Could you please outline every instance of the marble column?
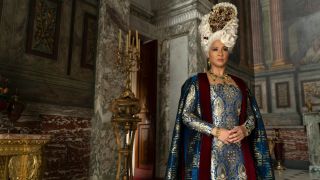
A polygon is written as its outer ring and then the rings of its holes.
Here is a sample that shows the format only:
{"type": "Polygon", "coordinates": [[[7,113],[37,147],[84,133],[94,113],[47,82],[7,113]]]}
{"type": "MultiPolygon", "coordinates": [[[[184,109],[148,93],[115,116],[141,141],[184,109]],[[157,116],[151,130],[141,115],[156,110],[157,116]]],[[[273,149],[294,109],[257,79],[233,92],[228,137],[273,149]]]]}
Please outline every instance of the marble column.
{"type": "Polygon", "coordinates": [[[303,116],[303,124],[306,126],[308,139],[309,159],[310,163],[309,170],[311,172],[320,172],[320,113],[316,112],[312,112],[310,113],[304,113],[303,116]]]}
{"type": "Polygon", "coordinates": [[[97,46],[97,57],[96,62],[95,83],[94,112],[92,120],[91,149],[90,162],[90,179],[94,180],[111,179],[115,179],[117,160],[117,152],[115,139],[111,122],[111,116],[110,105],[111,101],[119,96],[124,87],[124,76],[115,69],[115,50],[118,44],[118,36],[119,28],[123,29],[123,32],[128,30],[129,18],[129,0],[100,0],[99,5],[98,35],[97,46]]]}
{"type": "Polygon", "coordinates": [[[284,41],[282,15],[282,0],[276,0],[271,2],[270,5],[271,25],[272,39],[273,55],[273,59],[272,68],[280,68],[289,67],[293,65],[289,63],[288,64],[286,57],[286,55],[284,45],[284,41]]]}
{"type": "Polygon", "coordinates": [[[262,38],[262,24],[260,1],[258,0],[252,0],[250,1],[251,11],[251,21],[252,33],[253,61],[253,65],[254,71],[261,71],[265,69],[265,66],[263,58],[263,54],[262,47],[263,49],[262,38]]]}

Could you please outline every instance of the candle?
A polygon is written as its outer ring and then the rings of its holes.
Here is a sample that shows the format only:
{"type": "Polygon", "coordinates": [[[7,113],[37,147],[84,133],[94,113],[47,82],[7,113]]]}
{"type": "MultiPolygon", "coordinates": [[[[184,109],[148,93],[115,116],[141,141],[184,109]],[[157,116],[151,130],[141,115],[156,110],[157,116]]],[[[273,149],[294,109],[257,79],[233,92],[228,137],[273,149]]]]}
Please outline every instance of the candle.
{"type": "Polygon", "coordinates": [[[131,45],[131,30],[129,30],[129,49],[131,45]]]}
{"type": "Polygon", "coordinates": [[[137,52],[140,50],[138,49],[139,47],[138,48],[139,38],[137,38],[136,41],[136,45],[135,45],[137,52]]]}
{"type": "Polygon", "coordinates": [[[118,46],[120,52],[121,49],[121,33],[122,33],[120,28],[119,33],[119,37],[118,42],[119,40],[119,45],[118,46]]]}
{"type": "Polygon", "coordinates": [[[126,135],[126,144],[129,145],[129,131],[126,135]]]}
{"type": "Polygon", "coordinates": [[[137,52],[139,52],[139,41],[141,40],[137,39],[136,46],[137,52]]]}
{"type": "Polygon", "coordinates": [[[138,50],[138,39],[139,41],[138,36],[138,31],[136,29],[136,47],[138,50]]]}
{"type": "Polygon", "coordinates": [[[129,42],[128,33],[126,36],[126,52],[128,52],[128,40],[129,42]]]}

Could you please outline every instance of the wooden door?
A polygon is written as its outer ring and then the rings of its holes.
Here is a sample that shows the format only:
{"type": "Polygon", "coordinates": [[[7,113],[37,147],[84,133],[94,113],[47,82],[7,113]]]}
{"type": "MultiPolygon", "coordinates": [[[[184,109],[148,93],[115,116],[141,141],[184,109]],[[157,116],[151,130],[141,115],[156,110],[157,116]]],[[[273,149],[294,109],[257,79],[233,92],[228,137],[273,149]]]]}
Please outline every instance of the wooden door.
{"type": "Polygon", "coordinates": [[[138,124],[138,126],[135,138],[135,164],[134,175],[135,179],[154,179],[155,163],[155,141],[156,109],[157,87],[157,41],[151,41],[142,45],[141,46],[141,59],[142,61],[141,68],[137,75],[137,97],[139,98],[141,107],[142,107],[141,112],[139,115],[142,120],[142,122],[138,124]]]}

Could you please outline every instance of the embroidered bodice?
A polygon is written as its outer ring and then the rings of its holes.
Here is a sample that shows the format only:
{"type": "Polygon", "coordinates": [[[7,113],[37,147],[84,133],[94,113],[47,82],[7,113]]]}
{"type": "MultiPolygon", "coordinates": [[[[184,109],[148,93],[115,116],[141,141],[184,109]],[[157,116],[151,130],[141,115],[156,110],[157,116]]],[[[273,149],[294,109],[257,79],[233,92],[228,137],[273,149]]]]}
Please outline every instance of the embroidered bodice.
{"type": "MultiPolygon", "coordinates": [[[[239,125],[239,116],[241,107],[242,97],[240,89],[235,84],[210,84],[210,95],[213,123],[209,123],[195,115],[200,113],[200,106],[196,107],[194,103],[195,97],[194,91],[198,89],[197,85],[191,88],[187,96],[186,105],[184,108],[183,121],[189,128],[196,130],[209,135],[211,134],[212,128],[217,127],[224,128],[229,130],[239,125]]],[[[212,142],[211,159],[211,179],[247,179],[246,175],[243,157],[241,150],[241,142],[237,143],[225,144],[215,137],[214,137],[212,142]]],[[[254,120],[252,114],[251,106],[248,106],[247,111],[248,116],[245,125],[249,132],[254,128],[254,120]]],[[[195,163],[199,163],[199,159],[197,159],[195,163]]]]}

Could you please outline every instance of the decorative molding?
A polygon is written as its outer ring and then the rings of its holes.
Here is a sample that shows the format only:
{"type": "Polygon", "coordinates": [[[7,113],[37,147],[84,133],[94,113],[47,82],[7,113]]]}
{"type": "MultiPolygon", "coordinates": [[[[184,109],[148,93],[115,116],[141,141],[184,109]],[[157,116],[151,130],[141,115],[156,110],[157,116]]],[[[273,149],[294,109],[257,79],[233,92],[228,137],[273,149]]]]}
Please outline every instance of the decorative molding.
{"type": "Polygon", "coordinates": [[[320,104],[320,79],[312,79],[308,80],[302,80],[301,83],[302,102],[302,104],[303,108],[304,107],[306,103],[306,99],[307,99],[309,95],[309,97],[313,106],[319,106],[320,104]]]}
{"type": "Polygon", "coordinates": [[[300,66],[299,69],[300,72],[306,72],[315,71],[319,71],[320,69],[320,63],[316,63],[318,64],[309,64],[300,66]]]}
{"type": "Polygon", "coordinates": [[[97,34],[97,28],[98,24],[97,17],[94,15],[87,12],[84,15],[83,24],[83,28],[82,45],[81,66],[85,68],[94,69],[96,56],[96,52],[97,34]]]}
{"type": "Polygon", "coordinates": [[[89,108],[72,106],[67,106],[57,105],[45,103],[32,102],[28,101],[28,105],[26,109],[23,113],[22,120],[25,121],[29,120],[29,117],[32,117],[32,120],[38,120],[34,117],[37,117],[42,114],[48,115],[63,116],[69,116],[76,117],[87,118],[91,119],[94,113],[93,108],[89,108]]]}
{"type": "Polygon", "coordinates": [[[274,113],[298,113],[297,111],[296,102],[297,104],[297,99],[295,95],[297,89],[293,88],[295,87],[295,80],[293,74],[288,73],[288,74],[279,75],[270,77],[270,84],[268,89],[272,90],[271,91],[271,97],[269,98],[271,102],[272,107],[271,112],[274,113]],[[282,83],[288,83],[287,85],[283,85],[282,83]],[[281,84],[282,86],[283,89],[281,89],[281,84]],[[279,105],[279,101],[281,101],[280,103],[279,105]]]}
{"type": "Polygon", "coordinates": [[[144,20],[148,22],[149,23],[153,22],[152,21],[153,16],[154,18],[154,13],[152,12],[150,12],[140,7],[135,3],[131,3],[130,6],[130,16],[132,16],[132,15],[144,20]]]}
{"type": "Polygon", "coordinates": [[[168,14],[170,12],[174,11],[183,7],[185,7],[189,6],[197,1],[198,0],[161,0],[163,1],[159,1],[157,8],[157,14],[158,16],[162,14],[168,14]]]}
{"type": "Polygon", "coordinates": [[[209,1],[205,1],[201,0],[203,1],[193,1],[181,2],[177,5],[173,5],[167,8],[162,9],[157,12],[157,17],[155,20],[155,24],[156,26],[161,28],[163,27],[174,26],[174,25],[182,23],[192,19],[200,19],[203,15],[204,14],[209,12],[212,5],[209,1]]]}
{"type": "Polygon", "coordinates": [[[195,19],[199,19],[203,16],[202,15],[198,10],[194,9],[195,10],[188,11],[182,14],[180,14],[176,16],[165,18],[164,19],[156,23],[156,27],[160,28],[172,26],[179,24],[180,24],[189,20],[195,19]]]}
{"type": "Polygon", "coordinates": [[[268,103],[271,103],[270,98],[268,98],[269,94],[267,92],[267,79],[265,78],[257,78],[259,79],[254,79],[254,81],[253,85],[255,94],[257,94],[261,93],[260,97],[256,95],[255,96],[257,100],[257,104],[260,100],[261,101],[261,106],[258,104],[259,106],[260,112],[263,114],[268,113],[268,103]],[[262,99],[259,100],[259,98],[260,98],[262,99]],[[257,88],[259,89],[256,89],[257,88]]]}
{"type": "Polygon", "coordinates": [[[284,112],[286,113],[268,113],[262,114],[262,117],[264,121],[266,126],[284,126],[284,127],[301,125],[301,119],[300,115],[296,112],[292,112],[290,113],[284,112]]]}
{"type": "Polygon", "coordinates": [[[271,77],[276,76],[280,76],[289,74],[293,74],[295,73],[297,69],[293,67],[292,68],[284,69],[268,69],[268,71],[261,71],[255,72],[255,78],[257,78],[269,76],[271,77]]]}
{"type": "Polygon", "coordinates": [[[165,1],[160,1],[160,5],[156,6],[159,7],[161,7],[157,9],[157,17],[168,14],[171,12],[182,10],[182,9],[190,7],[199,9],[201,11],[199,12],[205,13],[209,12],[213,5],[213,3],[208,0],[169,0],[165,1]]]}
{"type": "MultiPolygon", "coordinates": [[[[160,34],[157,28],[152,24],[151,23],[144,20],[134,15],[130,14],[130,29],[136,29],[142,36],[147,37],[151,39],[159,39],[160,34]]],[[[144,42],[144,39],[143,40],[144,42]]]]}
{"type": "Polygon", "coordinates": [[[26,51],[27,53],[52,59],[57,59],[58,53],[59,37],[60,23],[61,3],[60,1],[46,0],[32,0],[30,3],[28,28],[27,39],[27,46],[26,51]]]}
{"type": "Polygon", "coordinates": [[[258,85],[254,85],[255,95],[255,97],[257,101],[258,107],[261,109],[263,109],[262,96],[263,96],[262,91],[262,85],[260,84],[258,85]]]}
{"type": "Polygon", "coordinates": [[[17,78],[22,79],[35,80],[33,81],[41,83],[45,82],[46,85],[50,84],[63,87],[68,88],[83,90],[87,91],[92,89],[94,85],[94,82],[89,82],[83,81],[67,78],[63,76],[60,76],[48,73],[40,72],[31,70],[31,69],[20,68],[6,64],[4,64],[0,63],[0,71],[8,76],[17,78]],[[20,74],[24,74],[23,78],[20,74]]]}
{"type": "Polygon", "coordinates": [[[97,6],[84,0],[73,0],[72,5],[72,12],[70,34],[70,38],[69,51],[67,73],[68,75],[72,75],[80,73],[92,71],[95,67],[96,55],[96,50],[98,31],[98,21],[97,16],[98,13],[97,6]]]}
{"type": "Polygon", "coordinates": [[[289,82],[277,82],[276,84],[275,82],[276,92],[276,104],[277,108],[286,108],[290,107],[290,95],[289,86],[289,82]]]}
{"type": "MultiPolygon", "coordinates": [[[[99,0],[79,0],[81,1],[84,3],[88,3],[86,4],[90,5],[94,7],[98,7],[99,5],[99,1],[98,3],[99,0]]],[[[78,1],[80,1],[78,0],[76,0],[78,1]]]]}
{"type": "Polygon", "coordinates": [[[25,134],[1,134],[0,137],[0,173],[1,171],[0,178],[3,179],[41,179],[40,174],[43,164],[42,162],[43,156],[41,151],[45,144],[47,144],[50,139],[50,135],[43,135],[39,134],[35,135],[25,134]]]}

